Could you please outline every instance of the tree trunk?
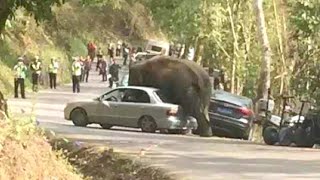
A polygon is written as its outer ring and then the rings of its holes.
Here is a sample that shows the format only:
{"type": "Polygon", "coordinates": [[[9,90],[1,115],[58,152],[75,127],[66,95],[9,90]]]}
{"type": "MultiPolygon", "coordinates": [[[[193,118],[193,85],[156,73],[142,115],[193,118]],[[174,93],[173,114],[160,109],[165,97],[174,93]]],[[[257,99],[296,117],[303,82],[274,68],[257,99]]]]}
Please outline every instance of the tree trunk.
{"type": "Polygon", "coordinates": [[[10,14],[10,12],[9,5],[7,0],[0,0],[0,34],[2,33],[5,28],[5,25],[8,18],[10,14]]]}
{"type": "MultiPolygon", "coordinates": [[[[262,46],[262,55],[263,57],[261,63],[260,75],[257,94],[256,100],[255,102],[262,98],[267,99],[268,94],[268,90],[270,87],[270,76],[271,60],[271,56],[272,54],[267,34],[265,19],[263,8],[263,0],[255,0],[254,3],[254,10],[256,15],[256,19],[258,31],[258,36],[262,46]]],[[[250,136],[250,140],[260,142],[262,142],[262,126],[256,124],[254,128],[253,129],[253,133],[251,137],[250,136]]]]}
{"type": "Polygon", "coordinates": [[[260,75],[258,88],[257,95],[257,100],[261,98],[267,98],[268,90],[269,87],[270,89],[270,79],[271,59],[272,53],[268,38],[266,27],[265,18],[263,8],[263,0],[255,0],[254,3],[254,7],[256,15],[256,18],[258,30],[258,36],[260,40],[262,47],[262,55],[263,57],[261,63],[260,75]]]}
{"type": "Polygon", "coordinates": [[[227,0],[228,12],[230,23],[231,28],[232,32],[233,40],[233,48],[232,63],[231,80],[231,93],[237,93],[238,89],[237,90],[238,86],[236,86],[236,75],[237,67],[238,53],[239,49],[238,44],[238,38],[236,33],[234,19],[233,14],[232,10],[233,11],[231,6],[229,0],[227,0]]]}

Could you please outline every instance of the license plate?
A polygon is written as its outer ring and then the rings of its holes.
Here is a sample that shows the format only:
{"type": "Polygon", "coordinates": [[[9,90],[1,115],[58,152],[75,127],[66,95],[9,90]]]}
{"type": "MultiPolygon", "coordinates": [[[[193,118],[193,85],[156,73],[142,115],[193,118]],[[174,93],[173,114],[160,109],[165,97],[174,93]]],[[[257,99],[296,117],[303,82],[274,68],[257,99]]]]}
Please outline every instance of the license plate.
{"type": "Polygon", "coordinates": [[[225,114],[230,114],[231,115],[232,114],[232,110],[226,108],[222,108],[218,107],[217,110],[219,112],[225,114]]]}

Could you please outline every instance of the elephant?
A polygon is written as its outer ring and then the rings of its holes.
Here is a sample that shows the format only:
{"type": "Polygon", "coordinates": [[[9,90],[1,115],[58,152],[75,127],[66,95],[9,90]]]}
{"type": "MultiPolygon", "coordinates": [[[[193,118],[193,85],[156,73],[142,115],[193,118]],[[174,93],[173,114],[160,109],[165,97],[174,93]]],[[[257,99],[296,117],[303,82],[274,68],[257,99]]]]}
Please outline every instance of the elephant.
{"type": "Polygon", "coordinates": [[[129,75],[128,86],[142,86],[158,88],[165,97],[169,103],[180,105],[182,108],[185,116],[191,116],[197,119],[198,127],[196,133],[203,137],[208,137],[212,136],[212,131],[209,118],[209,106],[212,89],[212,85],[208,74],[201,66],[194,62],[189,60],[184,60],[168,56],[156,56],[147,60],[134,63],[129,68],[129,75]]]}

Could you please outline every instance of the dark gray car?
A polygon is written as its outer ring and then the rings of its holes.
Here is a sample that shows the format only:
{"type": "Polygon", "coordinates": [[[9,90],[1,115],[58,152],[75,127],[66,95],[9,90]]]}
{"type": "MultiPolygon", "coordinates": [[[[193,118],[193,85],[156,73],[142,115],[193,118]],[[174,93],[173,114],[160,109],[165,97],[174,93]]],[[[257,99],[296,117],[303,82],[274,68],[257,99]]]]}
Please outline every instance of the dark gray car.
{"type": "Polygon", "coordinates": [[[254,117],[253,108],[253,104],[252,100],[246,97],[233,94],[225,91],[217,90],[218,91],[213,91],[210,103],[209,115],[211,123],[212,128],[215,135],[236,138],[244,139],[248,139],[249,134],[251,130],[254,117]]]}

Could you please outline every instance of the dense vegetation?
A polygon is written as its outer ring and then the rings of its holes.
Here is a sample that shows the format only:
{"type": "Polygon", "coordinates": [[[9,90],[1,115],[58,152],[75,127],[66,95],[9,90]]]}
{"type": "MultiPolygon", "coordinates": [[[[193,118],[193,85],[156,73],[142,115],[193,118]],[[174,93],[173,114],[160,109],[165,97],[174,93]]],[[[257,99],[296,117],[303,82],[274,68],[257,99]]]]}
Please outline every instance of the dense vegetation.
{"type": "MultiPolygon", "coordinates": [[[[85,0],[79,1],[85,9],[93,8],[105,16],[118,12],[122,9],[139,8],[148,9],[149,13],[145,11],[130,12],[125,15],[129,17],[126,23],[127,33],[132,34],[143,30],[146,26],[145,20],[154,21],[169,39],[175,42],[185,43],[187,47],[192,46],[196,47],[197,60],[204,65],[226,70],[226,89],[233,92],[255,98],[257,94],[259,75],[264,48],[260,44],[257,23],[257,13],[255,13],[253,3],[257,1],[241,0],[137,0],[97,0],[91,1],[85,0]],[[142,16],[149,16],[143,21],[138,18],[142,16]]],[[[271,74],[271,89],[275,96],[285,93],[300,95],[309,94],[312,89],[319,84],[317,81],[319,66],[317,59],[319,55],[319,26],[320,18],[319,14],[320,6],[319,1],[297,0],[263,0],[263,7],[266,24],[267,33],[272,53],[270,70],[271,74]]],[[[37,21],[54,17],[61,17],[50,21],[52,23],[58,23],[56,36],[61,38],[61,30],[82,33],[87,29],[90,33],[90,26],[86,27],[82,31],[73,30],[66,24],[61,24],[63,16],[51,16],[52,11],[42,11],[49,6],[60,5],[63,1],[54,0],[38,1],[25,1],[29,3],[20,3],[23,1],[11,1],[1,0],[0,4],[4,5],[7,1],[10,12],[8,16],[1,16],[0,30],[3,25],[3,18],[10,18],[18,7],[24,7],[28,13],[32,13],[37,21]]],[[[91,26],[101,26],[96,21],[91,26]]],[[[5,12],[2,5],[0,14],[5,12]]],[[[316,93],[313,97],[319,97],[320,93],[316,93]]],[[[89,39],[88,36],[82,39],[89,39]]]]}
{"type": "MultiPolygon", "coordinates": [[[[153,14],[154,20],[159,22],[162,29],[169,34],[172,39],[196,46],[199,54],[199,47],[203,46],[203,63],[209,62],[208,64],[217,68],[221,68],[226,70],[228,83],[228,89],[233,92],[246,95],[255,98],[262,56],[262,51],[258,35],[258,30],[254,11],[253,1],[245,0],[190,0],[178,1],[164,0],[160,1],[154,0],[144,0],[143,2],[149,7],[153,14]]],[[[282,0],[278,1],[272,0],[265,0],[263,5],[268,35],[272,52],[271,77],[271,88],[274,94],[290,93],[294,93],[298,95],[308,94],[313,87],[318,85],[317,79],[319,68],[319,64],[317,58],[319,55],[319,28],[320,16],[318,15],[320,6],[319,1],[297,0],[282,0]]]]}
{"type": "MultiPolygon", "coordinates": [[[[142,5],[132,6],[124,1],[121,5],[121,7],[116,4],[112,3],[99,4],[92,1],[69,0],[62,4],[57,1],[30,1],[14,1],[0,0],[0,18],[2,22],[6,20],[6,24],[0,24],[0,89],[6,94],[12,92],[13,82],[13,74],[11,70],[16,62],[18,56],[25,55],[29,60],[38,54],[44,61],[45,67],[47,67],[51,57],[61,57],[61,67],[58,78],[58,82],[66,82],[70,80],[69,72],[70,62],[69,60],[71,56],[81,55],[86,56],[86,45],[89,40],[94,40],[98,46],[103,48],[105,53],[109,42],[115,43],[120,40],[139,44],[142,39],[161,37],[163,36],[155,30],[147,10],[142,5]],[[10,12],[9,16],[2,16],[3,12],[10,12]],[[4,6],[5,2],[9,2],[10,6],[4,6]]],[[[28,79],[32,78],[29,74],[28,79]]]]}

